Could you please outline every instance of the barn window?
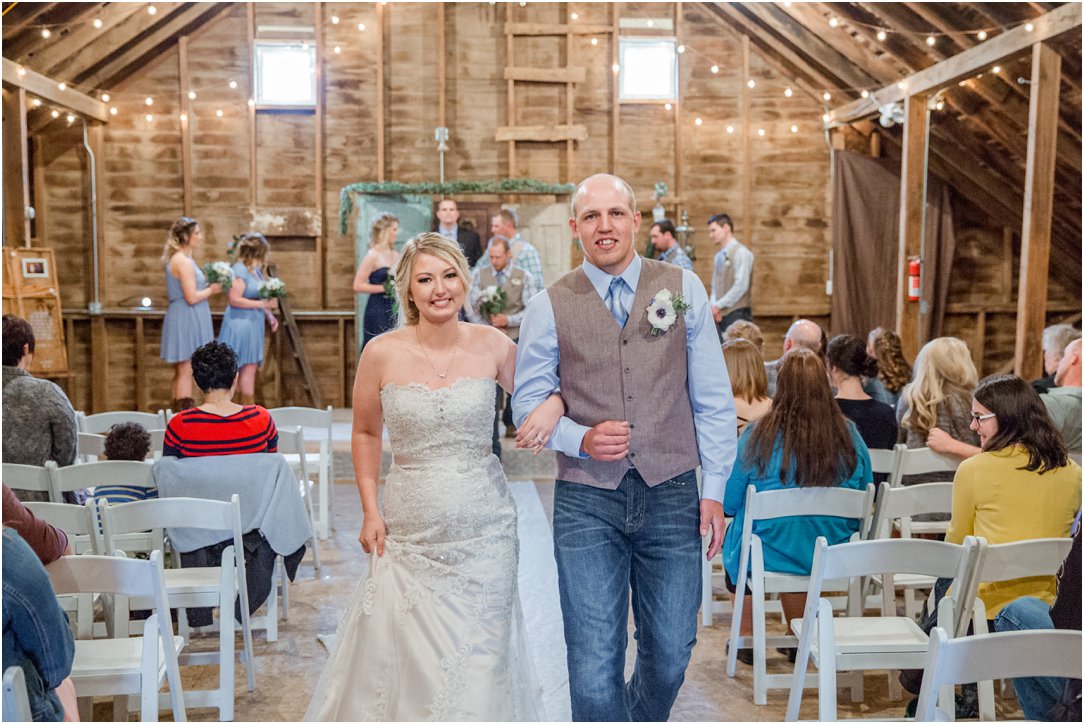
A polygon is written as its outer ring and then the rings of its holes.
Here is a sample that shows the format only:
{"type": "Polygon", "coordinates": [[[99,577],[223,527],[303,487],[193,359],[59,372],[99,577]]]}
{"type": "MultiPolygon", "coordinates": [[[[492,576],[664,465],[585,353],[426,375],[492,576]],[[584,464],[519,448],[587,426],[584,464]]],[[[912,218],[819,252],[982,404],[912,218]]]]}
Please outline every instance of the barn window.
{"type": "Polygon", "coordinates": [[[621,37],[619,46],[620,60],[620,101],[627,102],[677,101],[677,55],[676,40],[672,38],[642,37],[621,37]]]}
{"type": "Polygon", "coordinates": [[[255,48],[255,101],[258,106],[293,106],[312,107],[316,105],[316,68],[315,47],[310,43],[269,42],[259,41],[255,48]]]}

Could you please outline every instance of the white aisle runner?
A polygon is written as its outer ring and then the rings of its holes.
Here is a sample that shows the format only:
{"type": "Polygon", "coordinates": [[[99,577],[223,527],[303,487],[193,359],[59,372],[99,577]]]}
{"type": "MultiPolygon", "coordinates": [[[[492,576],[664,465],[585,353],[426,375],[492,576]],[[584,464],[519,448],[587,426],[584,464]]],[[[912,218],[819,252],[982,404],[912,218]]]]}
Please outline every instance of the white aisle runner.
{"type": "Polygon", "coordinates": [[[510,486],[518,509],[518,533],[520,541],[519,568],[519,588],[527,635],[527,643],[534,668],[543,690],[543,701],[547,718],[552,721],[571,721],[566,655],[560,606],[557,570],[553,554],[552,532],[535,485],[531,482],[511,482],[510,486]]]}

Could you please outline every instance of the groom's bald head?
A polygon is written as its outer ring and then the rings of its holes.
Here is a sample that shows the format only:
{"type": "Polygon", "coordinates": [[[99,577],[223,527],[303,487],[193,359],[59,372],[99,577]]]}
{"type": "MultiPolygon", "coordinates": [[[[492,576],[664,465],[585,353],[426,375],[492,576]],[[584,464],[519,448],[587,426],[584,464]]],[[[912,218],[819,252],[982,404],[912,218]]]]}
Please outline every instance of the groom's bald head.
{"type": "Polygon", "coordinates": [[[570,200],[570,210],[572,218],[577,218],[577,205],[588,187],[599,182],[611,183],[625,194],[630,211],[636,213],[636,201],[635,194],[630,185],[621,178],[611,174],[599,173],[582,180],[573,193],[570,200]]]}

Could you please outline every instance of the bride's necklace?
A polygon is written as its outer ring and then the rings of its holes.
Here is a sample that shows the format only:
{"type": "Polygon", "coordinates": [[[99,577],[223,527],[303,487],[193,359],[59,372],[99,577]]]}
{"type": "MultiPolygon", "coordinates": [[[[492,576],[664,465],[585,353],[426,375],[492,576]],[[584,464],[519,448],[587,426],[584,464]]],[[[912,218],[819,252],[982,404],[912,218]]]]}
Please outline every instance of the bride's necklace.
{"type": "Polygon", "coordinates": [[[442,380],[446,379],[451,370],[455,360],[458,349],[459,337],[459,329],[457,324],[457,329],[456,340],[453,349],[452,356],[447,368],[443,374],[439,372],[434,365],[421,341],[417,326],[415,325],[416,339],[429,365],[437,377],[442,380]]]}

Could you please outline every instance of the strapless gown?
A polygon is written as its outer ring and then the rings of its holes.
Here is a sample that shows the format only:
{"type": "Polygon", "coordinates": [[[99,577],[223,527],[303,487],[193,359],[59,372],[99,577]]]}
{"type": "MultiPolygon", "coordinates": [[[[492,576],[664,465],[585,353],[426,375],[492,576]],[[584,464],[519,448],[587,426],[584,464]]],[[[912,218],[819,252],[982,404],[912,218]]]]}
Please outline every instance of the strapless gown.
{"type": "Polygon", "coordinates": [[[384,489],[382,511],[388,530],[384,556],[371,555],[370,575],[358,586],[339,627],[333,649],[306,715],[307,721],[456,720],[462,721],[537,720],[543,718],[539,689],[527,653],[517,580],[518,564],[517,512],[501,463],[489,450],[495,382],[491,379],[461,378],[448,387],[434,390],[420,384],[384,386],[380,396],[394,458],[384,489]]]}

